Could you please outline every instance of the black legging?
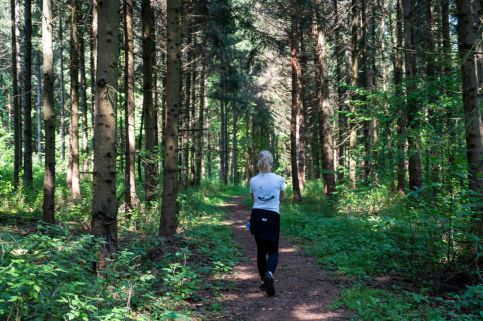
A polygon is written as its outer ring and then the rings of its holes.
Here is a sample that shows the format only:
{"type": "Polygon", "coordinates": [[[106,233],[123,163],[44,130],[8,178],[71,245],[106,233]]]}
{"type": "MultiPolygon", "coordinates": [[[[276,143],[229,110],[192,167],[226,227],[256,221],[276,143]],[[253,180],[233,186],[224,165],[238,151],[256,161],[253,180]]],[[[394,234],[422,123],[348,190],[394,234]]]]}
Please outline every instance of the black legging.
{"type": "Polygon", "coordinates": [[[265,275],[268,271],[274,273],[276,269],[278,261],[278,248],[280,229],[280,216],[277,212],[261,209],[252,209],[250,221],[250,229],[255,238],[257,246],[257,264],[260,277],[263,279],[265,275]]]}
{"type": "Polygon", "coordinates": [[[260,276],[262,280],[268,271],[274,273],[276,269],[278,261],[278,242],[273,242],[262,239],[258,237],[254,237],[257,245],[257,265],[260,276]]]}

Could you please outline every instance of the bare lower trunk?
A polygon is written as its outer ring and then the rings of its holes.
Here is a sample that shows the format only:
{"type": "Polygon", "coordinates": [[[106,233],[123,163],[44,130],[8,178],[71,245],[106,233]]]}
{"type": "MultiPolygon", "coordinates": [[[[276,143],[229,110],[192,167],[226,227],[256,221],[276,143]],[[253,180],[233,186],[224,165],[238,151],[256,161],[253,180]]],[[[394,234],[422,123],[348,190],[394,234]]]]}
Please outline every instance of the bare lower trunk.
{"type": "Polygon", "coordinates": [[[55,197],[55,123],[54,100],[54,75],[53,71],[52,24],[52,10],[53,4],[52,0],[43,0],[42,15],[42,41],[43,63],[43,78],[44,82],[43,99],[43,110],[45,126],[45,160],[44,175],[43,213],[42,219],[46,222],[53,224],[55,223],[54,213],[55,197]]]}
{"type": "Polygon", "coordinates": [[[419,190],[422,186],[422,174],[420,152],[419,123],[419,107],[416,98],[412,94],[416,91],[415,66],[414,24],[414,5],[413,0],[403,0],[404,25],[405,55],[406,92],[407,108],[408,150],[409,189],[414,190],[419,190]]]}
{"type": "Polygon", "coordinates": [[[78,136],[79,132],[78,127],[79,99],[78,94],[79,90],[78,75],[78,57],[79,49],[77,25],[77,0],[72,0],[71,5],[71,37],[70,60],[71,87],[70,91],[71,103],[71,108],[69,132],[69,160],[67,178],[67,183],[70,187],[73,200],[80,197],[80,182],[79,159],[79,140],[78,136]]]}
{"type": "MultiPolygon", "coordinates": [[[[399,103],[397,110],[397,186],[398,193],[404,193],[405,189],[405,181],[406,177],[405,164],[405,153],[406,137],[405,133],[406,129],[406,112],[403,105],[399,103]]],[[[402,84],[403,78],[403,62],[402,47],[403,43],[402,6],[402,0],[397,0],[396,9],[396,27],[395,34],[396,40],[394,58],[394,75],[395,97],[403,97],[403,92],[402,84]]]]}
{"type": "MultiPolygon", "coordinates": [[[[359,59],[358,36],[359,24],[359,17],[358,0],[352,0],[352,11],[351,34],[351,47],[352,51],[351,72],[351,85],[355,87],[358,85],[359,75],[359,59]]],[[[349,121],[349,136],[350,134],[349,143],[349,180],[352,188],[356,188],[356,167],[355,152],[357,141],[357,129],[355,121],[352,117],[349,121]]],[[[350,104],[350,109],[351,113],[355,113],[355,108],[354,104],[350,104]]],[[[354,95],[352,92],[352,96],[354,95]]]]}
{"type": "Polygon", "coordinates": [[[180,46],[181,40],[181,0],[167,0],[167,77],[169,80],[166,85],[167,115],[166,127],[164,135],[164,150],[163,175],[163,188],[161,214],[159,233],[164,236],[168,236],[176,233],[178,207],[177,202],[178,184],[177,180],[178,126],[178,118],[180,106],[180,85],[181,77],[180,70],[181,60],[180,62],[181,50],[180,46]]]}
{"type": "Polygon", "coordinates": [[[148,203],[155,199],[155,193],[158,168],[157,164],[155,122],[157,118],[156,113],[155,104],[153,100],[153,94],[154,84],[153,80],[154,58],[155,43],[154,32],[154,19],[153,10],[151,6],[150,0],[142,0],[142,24],[143,74],[143,109],[145,141],[145,160],[144,164],[145,180],[144,186],[145,196],[145,201],[148,203]]]}
{"type": "Polygon", "coordinates": [[[18,82],[19,82],[18,77],[18,41],[17,36],[18,20],[17,16],[18,10],[18,0],[11,0],[11,51],[12,76],[13,102],[14,133],[14,166],[13,183],[15,188],[17,188],[19,184],[19,179],[21,163],[21,129],[20,125],[21,121],[21,106],[18,82]]]}
{"type": "MultiPolygon", "coordinates": [[[[324,194],[331,195],[335,190],[335,177],[334,154],[334,150],[332,132],[330,121],[331,111],[332,107],[330,103],[329,90],[329,80],[327,62],[327,57],[325,27],[322,23],[322,16],[317,13],[321,11],[324,12],[324,7],[313,11],[312,30],[314,45],[314,53],[316,73],[316,97],[320,123],[320,140],[322,147],[321,153],[322,155],[322,162],[324,185],[324,194]]],[[[320,0],[316,2],[320,6],[320,0]]]]}
{"type": "Polygon", "coordinates": [[[135,110],[134,87],[134,46],[133,23],[133,0],[124,0],[124,15],[125,19],[124,24],[125,48],[125,89],[125,129],[126,145],[125,150],[126,154],[125,187],[124,195],[126,204],[129,208],[133,208],[136,204],[135,175],[135,110]]]}
{"type": "MultiPolygon", "coordinates": [[[[477,43],[478,39],[478,34],[481,30],[481,5],[478,1],[462,0],[457,2],[459,49],[461,60],[461,66],[463,97],[465,130],[466,130],[466,151],[468,166],[468,177],[469,189],[473,192],[474,222],[474,229],[477,237],[481,237],[483,205],[483,127],[481,109],[483,102],[482,95],[478,93],[483,82],[483,76],[481,68],[483,63],[483,46],[481,43],[481,32],[479,39],[480,43],[477,43]]],[[[478,253],[478,243],[473,250],[478,253]]]]}
{"type": "Polygon", "coordinates": [[[297,35],[298,29],[298,16],[299,10],[297,0],[291,0],[291,32],[290,36],[291,44],[291,58],[292,80],[292,94],[291,117],[291,156],[292,180],[294,195],[294,202],[300,202],[302,198],[301,195],[301,188],[299,178],[299,165],[297,152],[299,147],[300,137],[299,119],[300,111],[302,107],[300,98],[302,85],[301,82],[301,69],[299,60],[297,35]]]}
{"type": "MultiPolygon", "coordinates": [[[[106,257],[117,248],[117,209],[116,186],[116,116],[118,77],[118,64],[112,62],[117,62],[119,58],[119,15],[113,14],[119,10],[119,1],[103,1],[98,8],[98,21],[103,22],[98,25],[98,49],[96,75],[96,104],[94,128],[94,159],[93,182],[92,218],[91,225],[92,232],[98,239],[103,241],[100,245],[99,261],[97,265],[97,269],[103,269],[106,264],[106,257]]],[[[97,24],[97,20],[93,22],[97,24]]]]}
{"type": "Polygon", "coordinates": [[[88,119],[87,96],[87,83],[86,76],[85,53],[85,44],[84,35],[81,33],[79,36],[79,60],[80,82],[80,100],[82,120],[82,146],[83,168],[84,175],[86,175],[89,170],[89,164],[88,127],[88,119]]]}
{"type": "Polygon", "coordinates": [[[203,131],[204,123],[205,95],[205,65],[204,54],[203,52],[201,63],[201,73],[199,79],[200,84],[199,97],[200,104],[199,111],[198,123],[197,127],[198,131],[196,147],[195,151],[196,153],[196,172],[195,185],[199,187],[202,177],[202,162],[204,155],[203,151],[204,145],[204,129],[203,131]]]}
{"type": "Polygon", "coordinates": [[[23,178],[26,185],[31,186],[33,181],[32,164],[32,115],[31,117],[32,109],[32,23],[31,0],[25,0],[24,5],[24,18],[25,22],[24,33],[24,59],[23,82],[23,91],[24,95],[23,100],[23,113],[24,117],[23,128],[23,138],[24,148],[23,161],[24,169],[23,178]]]}
{"type": "Polygon", "coordinates": [[[63,55],[64,51],[63,38],[64,36],[63,31],[63,16],[62,5],[59,5],[60,9],[59,10],[59,31],[60,53],[60,85],[60,124],[61,146],[61,158],[63,162],[65,159],[65,149],[66,151],[65,142],[65,97],[64,74],[64,59],[63,55]]]}

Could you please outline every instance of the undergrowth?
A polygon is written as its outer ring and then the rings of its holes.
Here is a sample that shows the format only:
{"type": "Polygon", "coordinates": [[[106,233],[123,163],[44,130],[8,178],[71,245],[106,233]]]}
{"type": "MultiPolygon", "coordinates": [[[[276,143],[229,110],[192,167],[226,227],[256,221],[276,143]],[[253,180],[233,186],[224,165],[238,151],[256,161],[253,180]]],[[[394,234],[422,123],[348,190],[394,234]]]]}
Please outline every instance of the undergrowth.
{"type": "MultiPolygon", "coordinates": [[[[83,230],[78,230],[89,217],[88,204],[81,202],[74,207],[62,208],[58,215],[59,225],[51,226],[36,224],[37,212],[23,209],[32,219],[28,228],[21,228],[25,221],[7,219],[0,229],[0,319],[13,320],[207,320],[221,311],[218,301],[219,291],[223,287],[222,276],[231,270],[238,257],[229,227],[222,223],[225,214],[219,206],[230,195],[218,185],[209,184],[196,191],[191,189],[180,195],[180,233],[175,237],[166,240],[155,235],[156,228],[159,221],[158,207],[154,204],[151,210],[141,208],[132,212],[130,220],[126,219],[126,214],[120,213],[120,249],[110,261],[101,278],[92,274],[92,266],[96,259],[93,238],[83,230]]],[[[17,206],[7,213],[5,203],[2,216],[18,218],[17,206]]]]}
{"type": "Polygon", "coordinates": [[[356,312],[353,320],[481,320],[483,308],[483,286],[471,282],[467,284],[457,283],[445,284],[441,279],[446,275],[459,274],[472,275],[468,268],[459,263],[465,254],[460,245],[471,241],[471,236],[464,227],[469,225],[469,217],[464,192],[449,195],[435,195],[425,198],[413,193],[405,197],[391,193],[384,186],[354,190],[339,188],[336,201],[325,201],[321,184],[316,182],[309,182],[305,190],[303,203],[297,204],[290,203],[290,188],[288,188],[287,200],[282,208],[281,223],[283,232],[301,244],[307,253],[316,257],[323,268],[350,278],[355,285],[343,292],[335,307],[345,307],[356,312]],[[445,286],[451,286],[451,292],[444,290],[445,286]],[[379,278],[390,280],[387,282],[378,282],[379,278]]]}

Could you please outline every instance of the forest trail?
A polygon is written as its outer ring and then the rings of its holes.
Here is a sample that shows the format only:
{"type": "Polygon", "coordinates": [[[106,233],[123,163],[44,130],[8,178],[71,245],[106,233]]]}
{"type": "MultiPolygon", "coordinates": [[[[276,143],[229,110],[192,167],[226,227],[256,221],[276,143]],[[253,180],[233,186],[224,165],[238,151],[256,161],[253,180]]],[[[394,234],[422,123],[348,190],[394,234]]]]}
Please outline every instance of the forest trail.
{"type": "Polygon", "coordinates": [[[230,224],[234,234],[235,240],[243,256],[242,260],[234,269],[231,275],[227,278],[227,282],[233,282],[223,294],[221,301],[225,312],[220,319],[228,321],[292,321],[315,320],[350,320],[350,314],[346,311],[331,311],[328,306],[337,296],[341,288],[327,273],[320,269],[313,258],[305,255],[290,242],[281,235],[279,253],[279,263],[275,276],[276,297],[269,297],[259,289],[260,281],[256,266],[256,247],[252,235],[244,228],[250,214],[250,210],[242,204],[242,198],[238,196],[224,206],[230,214],[230,224]]]}

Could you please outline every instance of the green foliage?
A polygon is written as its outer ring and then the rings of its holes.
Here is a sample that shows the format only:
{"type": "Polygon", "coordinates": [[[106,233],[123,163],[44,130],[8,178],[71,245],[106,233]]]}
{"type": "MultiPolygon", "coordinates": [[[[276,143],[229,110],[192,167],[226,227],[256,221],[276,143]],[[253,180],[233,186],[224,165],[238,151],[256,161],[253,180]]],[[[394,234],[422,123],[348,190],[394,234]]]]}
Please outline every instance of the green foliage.
{"type": "MultiPolygon", "coordinates": [[[[220,207],[221,202],[232,195],[220,186],[206,184],[198,191],[190,190],[180,196],[180,225],[182,232],[172,239],[168,240],[153,236],[146,236],[144,230],[136,229],[131,224],[120,224],[121,249],[110,260],[102,278],[92,274],[93,263],[97,260],[95,243],[90,235],[71,230],[65,226],[36,225],[36,232],[23,236],[16,234],[15,229],[0,228],[1,251],[0,256],[0,319],[17,317],[39,320],[188,320],[220,312],[216,305],[216,293],[220,287],[220,283],[204,281],[228,273],[236,262],[238,257],[229,228],[222,223],[225,214],[220,207]],[[207,309],[194,309],[191,302],[198,302],[207,309]]],[[[133,214],[133,220],[142,215],[149,216],[155,213],[140,209],[133,214]]],[[[85,211],[84,206],[81,202],[72,212],[85,211]]],[[[155,229],[147,226],[152,220],[138,226],[150,231],[155,229]]],[[[64,218],[76,218],[65,213],[64,218]]]]}
{"type": "MultiPolygon", "coordinates": [[[[303,203],[297,204],[285,204],[282,209],[282,227],[283,231],[302,243],[308,254],[315,256],[325,269],[331,269],[359,280],[369,280],[376,276],[410,280],[417,286],[430,286],[426,280],[437,273],[448,273],[460,259],[464,259],[467,253],[463,245],[475,239],[467,228],[471,218],[466,190],[455,187],[448,193],[434,193],[427,195],[417,192],[409,193],[406,197],[391,193],[387,187],[361,187],[356,190],[348,189],[342,185],[337,190],[336,201],[327,202],[323,197],[321,183],[309,182],[305,191],[303,203]]],[[[361,286],[357,286],[344,292],[341,299],[345,306],[356,311],[358,317],[364,320],[442,320],[452,313],[453,319],[475,318],[481,309],[481,287],[471,287],[463,294],[436,300],[432,299],[426,294],[417,290],[407,293],[397,289],[387,291],[361,286]]],[[[460,263],[457,268],[464,271],[465,265],[460,263]]]]}
{"type": "Polygon", "coordinates": [[[381,321],[406,321],[410,320],[427,321],[441,321],[446,319],[442,310],[431,306],[428,296],[414,293],[393,294],[383,290],[367,288],[357,285],[349,289],[343,291],[339,300],[333,304],[333,308],[339,308],[344,307],[356,312],[357,315],[352,320],[381,321]]]}

